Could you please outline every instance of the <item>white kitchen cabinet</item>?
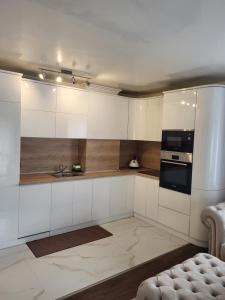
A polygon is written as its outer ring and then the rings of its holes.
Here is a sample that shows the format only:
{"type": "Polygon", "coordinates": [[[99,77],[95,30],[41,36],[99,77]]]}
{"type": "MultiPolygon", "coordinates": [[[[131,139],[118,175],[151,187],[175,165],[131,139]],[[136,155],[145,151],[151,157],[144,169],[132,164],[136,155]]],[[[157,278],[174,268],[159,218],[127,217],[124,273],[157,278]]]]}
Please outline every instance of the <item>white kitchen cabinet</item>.
{"type": "Polygon", "coordinates": [[[21,78],[22,74],[19,74],[11,72],[4,71],[0,70],[0,101],[9,102],[19,102],[20,104],[21,98],[21,78]]]}
{"type": "Polygon", "coordinates": [[[55,137],[55,113],[51,112],[40,111],[30,110],[22,110],[21,125],[21,135],[24,137],[36,137],[51,138],[55,137]]]}
{"type": "Polygon", "coordinates": [[[159,180],[151,179],[149,178],[147,182],[146,180],[146,217],[152,219],[156,221],[158,220],[158,216],[159,194],[159,180]]]}
{"type": "Polygon", "coordinates": [[[74,183],[73,208],[73,224],[79,224],[86,223],[92,221],[93,190],[93,180],[80,180],[74,183]]]}
{"type": "Polygon", "coordinates": [[[52,230],[67,227],[72,226],[73,222],[73,198],[74,186],[73,182],[60,182],[58,183],[53,183],[52,186],[51,212],[50,223],[50,229],[52,230]]]}
{"type": "Polygon", "coordinates": [[[19,183],[20,157],[20,103],[0,102],[0,186],[6,186],[15,185],[19,183]]]}
{"type": "Polygon", "coordinates": [[[56,138],[86,138],[87,136],[87,117],[84,115],[80,115],[61,113],[56,113],[56,138]]]}
{"type": "Polygon", "coordinates": [[[162,97],[149,97],[151,98],[137,99],[130,99],[129,104],[129,119],[128,134],[128,138],[132,140],[138,140],[157,141],[161,141],[162,123],[162,97]]]}
{"type": "Polygon", "coordinates": [[[185,215],[169,209],[159,206],[158,213],[158,221],[164,225],[176,231],[183,233],[187,235],[189,234],[189,216],[185,215]]]}
{"type": "Polygon", "coordinates": [[[134,212],[146,217],[151,218],[155,220],[157,220],[158,214],[158,202],[159,186],[159,182],[157,179],[153,179],[140,176],[136,176],[135,179],[135,187],[134,208],[134,212]]]}
{"type": "Polygon", "coordinates": [[[20,185],[19,208],[19,237],[23,237],[40,233],[46,232],[50,230],[50,217],[51,195],[51,184],[35,184],[37,185],[21,186],[20,185]]]}
{"type": "Polygon", "coordinates": [[[159,191],[159,205],[176,211],[187,215],[190,215],[190,195],[189,195],[171,190],[162,188],[160,188],[159,191]]]}
{"type": "Polygon", "coordinates": [[[132,97],[129,101],[129,118],[128,135],[128,139],[133,140],[148,140],[147,133],[148,127],[147,120],[148,104],[148,100],[146,99],[132,99],[132,97]]]}
{"type": "Polygon", "coordinates": [[[165,129],[195,129],[195,120],[196,98],[196,89],[190,89],[188,90],[181,90],[170,92],[165,92],[163,99],[163,107],[162,128],[165,129]]]}
{"type": "Polygon", "coordinates": [[[133,182],[131,177],[129,176],[122,176],[120,177],[114,177],[110,178],[110,215],[113,216],[121,215],[130,212],[130,208],[133,205],[129,202],[133,200],[128,197],[132,197],[130,193],[131,185],[133,182]]]}
{"type": "Polygon", "coordinates": [[[19,187],[17,186],[12,187],[2,188],[0,190],[0,246],[2,242],[13,240],[16,240],[18,237],[18,211],[19,191],[19,187]]]}
{"type": "Polygon", "coordinates": [[[74,88],[66,87],[57,87],[57,112],[75,114],[87,115],[88,97],[89,93],[85,91],[79,90],[74,88]]]}
{"type": "Polygon", "coordinates": [[[225,179],[224,156],[225,134],[225,87],[223,86],[219,87],[211,86],[198,89],[197,105],[195,126],[194,147],[193,165],[192,184],[192,188],[204,190],[221,190],[225,188],[225,179]]]}
{"type": "Polygon", "coordinates": [[[128,113],[128,99],[119,96],[97,93],[91,93],[88,102],[88,138],[93,139],[127,139],[128,113]]]}
{"type": "Polygon", "coordinates": [[[21,91],[22,91],[21,98],[21,105],[22,109],[31,110],[35,110],[51,112],[55,112],[56,108],[56,98],[57,90],[55,86],[53,85],[48,84],[30,80],[22,80],[21,91]]]}
{"type": "Polygon", "coordinates": [[[102,178],[98,179],[94,179],[93,182],[93,208],[92,212],[93,220],[101,220],[109,217],[110,215],[110,178],[102,178]]]}
{"type": "Polygon", "coordinates": [[[147,129],[147,137],[146,139],[150,141],[160,141],[161,143],[162,129],[162,115],[163,101],[162,97],[152,97],[148,99],[147,114],[147,125],[146,123],[147,129]]]}

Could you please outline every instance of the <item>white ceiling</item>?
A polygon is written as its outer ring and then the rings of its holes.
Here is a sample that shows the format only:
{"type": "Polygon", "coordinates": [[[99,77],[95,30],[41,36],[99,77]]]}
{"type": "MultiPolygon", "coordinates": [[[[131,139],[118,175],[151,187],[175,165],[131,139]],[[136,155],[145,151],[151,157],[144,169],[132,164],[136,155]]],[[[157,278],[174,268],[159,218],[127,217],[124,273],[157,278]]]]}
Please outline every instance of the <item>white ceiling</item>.
{"type": "Polygon", "coordinates": [[[27,69],[35,69],[35,65],[55,67],[59,58],[61,57],[61,66],[89,72],[95,75],[95,81],[101,83],[138,91],[164,86],[167,82],[208,75],[213,76],[225,76],[225,0],[220,0],[0,0],[0,60],[6,64],[19,65],[27,69]]]}

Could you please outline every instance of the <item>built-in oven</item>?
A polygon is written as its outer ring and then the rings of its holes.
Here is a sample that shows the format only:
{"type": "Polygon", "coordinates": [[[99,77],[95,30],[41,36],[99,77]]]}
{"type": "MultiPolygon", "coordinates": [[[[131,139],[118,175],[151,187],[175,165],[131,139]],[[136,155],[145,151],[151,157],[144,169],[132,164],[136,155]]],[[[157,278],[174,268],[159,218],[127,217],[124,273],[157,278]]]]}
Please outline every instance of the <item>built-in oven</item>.
{"type": "Polygon", "coordinates": [[[161,187],[188,194],[191,194],[192,168],[192,153],[171,152],[169,151],[161,151],[160,170],[160,187],[161,187]]]}
{"type": "Polygon", "coordinates": [[[194,136],[194,131],[192,130],[163,130],[162,133],[162,139],[161,150],[168,151],[191,153],[193,152],[194,136]]]}

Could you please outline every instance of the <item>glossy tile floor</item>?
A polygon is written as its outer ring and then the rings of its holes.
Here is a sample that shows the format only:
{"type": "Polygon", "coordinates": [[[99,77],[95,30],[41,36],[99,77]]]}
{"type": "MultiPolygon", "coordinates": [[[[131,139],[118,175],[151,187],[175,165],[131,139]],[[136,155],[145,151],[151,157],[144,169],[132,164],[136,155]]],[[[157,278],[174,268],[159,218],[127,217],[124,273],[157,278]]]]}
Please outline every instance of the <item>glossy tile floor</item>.
{"type": "Polygon", "coordinates": [[[129,218],[101,225],[105,229],[113,233],[113,236],[53,254],[39,258],[35,258],[27,246],[23,245],[7,249],[0,250],[0,299],[9,300],[44,300],[57,299],[73,292],[94,284],[107,278],[113,276],[139,264],[186,244],[186,242],[154,226],[148,224],[135,218],[129,218]]]}

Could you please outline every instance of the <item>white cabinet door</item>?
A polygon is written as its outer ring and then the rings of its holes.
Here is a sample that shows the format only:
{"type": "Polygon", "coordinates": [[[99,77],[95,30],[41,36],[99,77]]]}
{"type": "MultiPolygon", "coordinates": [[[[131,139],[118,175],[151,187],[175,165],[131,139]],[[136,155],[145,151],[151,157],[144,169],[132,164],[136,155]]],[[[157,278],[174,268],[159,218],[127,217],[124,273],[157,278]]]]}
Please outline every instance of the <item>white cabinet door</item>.
{"type": "Polygon", "coordinates": [[[129,102],[129,118],[128,135],[128,139],[135,140],[148,140],[147,131],[148,126],[147,121],[148,101],[147,99],[130,99],[129,102]]]}
{"type": "Polygon", "coordinates": [[[190,195],[162,188],[160,188],[159,193],[159,205],[165,207],[179,212],[183,214],[190,215],[190,195]]]}
{"type": "Polygon", "coordinates": [[[21,133],[23,137],[36,137],[51,138],[55,137],[55,113],[49,112],[30,110],[22,110],[21,125],[21,133]]]}
{"type": "Polygon", "coordinates": [[[51,209],[50,228],[51,230],[72,226],[73,222],[73,196],[74,186],[73,182],[62,182],[58,183],[53,183],[52,186],[52,194],[51,209]]]}
{"type": "Polygon", "coordinates": [[[179,232],[183,233],[187,235],[189,234],[189,216],[182,214],[166,208],[162,207],[159,206],[159,213],[158,211],[159,218],[159,222],[166,226],[167,226],[179,232]]]}
{"type": "Polygon", "coordinates": [[[0,101],[13,102],[20,102],[21,100],[21,75],[19,74],[1,71],[0,72],[0,101]]]}
{"type": "Polygon", "coordinates": [[[119,215],[123,214],[127,212],[127,207],[128,189],[129,179],[126,175],[121,177],[114,177],[110,178],[110,215],[113,216],[119,215]]]}
{"type": "Polygon", "coordinates": [[[22,109],[46,111],[55,112],[56,108],[56,87],[52,85],[47,84],[36,81],[27,80],[23,80],[22,83],[21,89],[22,93],[21,101],[22,109]]]}
{"type": "Polygon", "coordinates": [[[182,90],[171,92],[165,92],[163,100],[163,118],[162,125],[163,129],[195,129],[195,119],[196,97],[196,90],[192,90],[182,90]]]}
{"type": "Polygon", "coordinates": [[[76,182],[75,183],[75,187],[73,199],[73,224],[79,224],[86,223],[92,221],[92,211],[93,191],[93,180],[81,180],[76,182]]]}
{"type": "Polygon", "coordinates": [[[135,188],[134,207],[134,212],[139,214],[143,216],[146,216],[146,210],[147,200],[146,189],[148,181],[148,179],[140,176],[136,176],[135,179],[135,188]]]}
{"type": "Polygon", "coordinates": [[[159,196],[159,181],[157,180],[152,179],[148,179],[148,182],[146,182],[147,186],[146,187],[146,217],[147,217],[156,221],[158,220],[158,214],[159,196]]]}
{"type": "Polygon", "coordinates": [[[128,113],[128,100],[124,97],[117,96],[97,93],[91,93],[88,104],[88,138],[97,139],[127,139],[128,113]]]}
{"type": "Polygon", "coordinates": [[[15,187],[0,188],[0,243],[6,241],[12,240],[16,240],[18,237],[18,210],[19,192],[19,188],[15,186],[15,187]]]}
{"type": "Polygon", "coordinates": [[[84,91],[80,91],[76,89],[68,87],[58,87],[57,90],[57,112],[75,114],[79,114],[86,115],[87,113],[88,97],[89,93],[84,91]]]}
{"type": "Polygon", "coordinates": [[[110,203],[110,179],[108,178],[101,178],[99,179],[94,179],[93,182],[93,210],[92,212],[93,216],[93,220],[101,220],[106,218],[109,217],[110,203]]]}
{"type": "Polygon", "coordinates": [[[161,143],[162,127],[162,108],[163,102],[162,97],[157,97],[153,98],[153,97],[148,99],[147,114],[147,125],[146,123],[147,131],[147,139],[150,141],[160,141],[161,143]]]}
{"type": "Polygon", "coordinates": [[[7,186],[14,185],[19,183],[20,157],[20,103],[0,102],[0,186],[7,186]]]}
{"type": "Polygon", "coordinates": [[[59,138],[86,138],[87,134],[87,117],[83,115],[68,114],[62,113],[56,113],[56,137],[59,138]]]}
{"type": "Polygon", "coordinates": [[[38,185],[20,186],[19,210],[19,237],[22,237],[36,234],[46,232],[50,230],[50,215],[51,193],[51,184],[40,184],[42,185],[36,184],[38,185]]]}

